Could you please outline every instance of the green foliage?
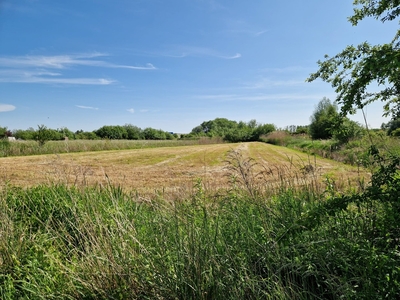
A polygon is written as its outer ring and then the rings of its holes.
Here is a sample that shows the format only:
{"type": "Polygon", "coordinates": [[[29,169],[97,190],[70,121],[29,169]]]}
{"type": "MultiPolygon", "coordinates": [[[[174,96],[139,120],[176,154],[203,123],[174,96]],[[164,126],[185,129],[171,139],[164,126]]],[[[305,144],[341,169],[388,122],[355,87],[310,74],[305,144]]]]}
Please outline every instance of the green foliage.
{"type": "Polygon", "coordinates": [[[75,139],[75,134],[67,128],[66,127],[62,127],[62,128],[57,129],[57,132],[61,134],[61,139],[67,138],[71,140],[74,139],[75,139]]]}
{"type": "Polygon", "coordinates": [[[300,125],[289,125],[291,126],[287,126],[285,130],[292,134],[308,134],[309,130],[309,126],[307,124],[306,126],[300,125]]]}
{"type": "Polygon", "coordinates": [[[128,136],[127,129],[121,126],[108,126],[106,125],[96,130],[95,133],[97,136],[103,139],[126,139],[128,136]]]}
{"type": "Polygon", "coordinates": [[[349,142],[351,139],[360,138],[363,136],[366,130],[358,123],[347,118],[340,118],[341,122],[338,127],[337,125],[335,128],[332,132],[333,132],[333,138],[341,144],[345,144],[349,142]]]}
{"type": "Polygon", "coordinates": [[[0,139],[6,137],[7,127],[0,127],[0,139]]]}
{"type": "Polygon", "coordinates": [[[391,132],[392,137],[393,136],[399,137],[400,135],[400,128],[398,128],[394,130],[391,132]]]}
{"type": "Polygon", "coordinates": [[[337,111],[337,106],[331,103],[329,99],[324,97],[318,104],[310,119],[311,119],[311,123],[309,126],[309,132],[312,139],[328,139],[332,137],[335,126],[338,122],[339,115],[337,111]]]}
{"type": "MultiPolygon", "coordinates": [[[[361,109],[366,105],[374,101],[379,100],[385,103],[384,106],[385,115],[398,116],[399,110],[398,92],[400,88],[400,82],[399,37],[399,31],[390,43],[373,46],[366,42],[360,44],[356,46],[348,46],[341,52],[332,57],[325,55],[325,61],[318,61],[319,70],[309,76],[308,81],[313,81],[319,78],[331,84],[337,94],[337,103],[341,105],[341,110],[343,114],[352,113],[357,109],[361,109]],[[376,85],[383,87],[381,91],[373,91],[369,88],[376,85]]],[[[354,11],[354,15],[349,18],[353,25],[357,25],[359,21],[367,17],[380,18],[382,22],[393,20],[399,16],[400,8],[400,3],[396,0],[383,1],[381,0],[357,0],[353,2],[357,6],[354,11]]]]}
{"type": "Polygon", "coordinates": [[[227,158],[232,180],[232,189],[211,194],[200,179],[195,182],[193,193],[171,201],[165,201],[158,196],[144,200],[136,193],[126,193],[119,186],[69,187],[59,185],[22,188],[8,186],[0,192],[0,299],[396,299],[400,297],[400,266],[398,242],[400,231],[400,204],[399,158],[394,158],[388,162],[374,151],[370,151],[376,158],[377,164],[370,185],[345,194],[337,189],[332,179],[327,178],[325,188],[319,189],[315,183],[296,187],[274,181],[276,193],[264,194],[255,181],[259,174],[253,171],[254,161],[233,151],[227,158]]]}
{"type": "Polygon", "coordinates": [[[62,141],[49,141],[40,147],[36,141],[26,141],[10,142],[7,140],[1,140],[0,151],[0,157],[29,155],[52,154],[93,151],[121,150],[126,149],[137,149],[161,147],[174,147],[190,145],[196,145],[204,143],[213,144],[221,143],[223,141],[216,139],[208,139],[204,141],[196,139],[190,140],[175,139],[169,140],[101,140],[93,133],[92,133],[94,137],[92,141],[88,136],[83,140],[79,138],[79,133],[77,139],[66,142],[62,141]]]}
{"type": "Polygon", "coordinates": [[[81,130],[79,130],[74,133],[75,139],[88,140],[94,140],[99,139],[95,132],[89,132],[81,130]]]}
{"type": "Polygon", "coordinates": [[[388,135],[398,136],[399,135],[395,132],[400,128],[400,118],[392,118],[388,123],[384,124],[381,125],[382,129],[386,130],[388,135]]]}
{"type": "Polygon", "coordinates": [[[281,130],[277,130],[270,133],[261,137],[261,140],[267,143],[280,146],[287,146],[289,141],[291,138],[290,134],[286,131],[281,130]]]}
{"type": "Polygon", "coordinates": [[[46,126],[42,125],[38,125],[38,129],[35,133],[34,136],[35,139],[38,143],[41,148],[47,141],[54,139],[60,139],[60,134],[57,132],[51,129],[48,129],[46,126]]]}
{"type": "Polygon", "coordinates": [[[259,141],[261,136],[269,133],[275,130],[275,126],[272,124],[260,124],[255,120],[251,120],[247,123],[242,121],[238,122],[229,120],[224,118],[216,118],[216,119],[204,122],[198,126],[193,129],[190,134],[192,136],[197,136],[220,137],[229,142],[236,142],[259,141]]]}
{"type": "Polygon", "coordinates": [[[136,126],[129,124],[125,124],[124,127],[127,133],[127,139],[132,140],[138,140],[143,138],[142,135],[142,129],[136,126]]]}
{"type": "Polygon", "coordinates": [[[35,140],[36,133],[35,130],[36,129],[30,128],[26,130],[16,130],[13,132],[13,136],[17,139],[26,140],[35,140]]]}
{"type": "Polygon", "coordinates": [[[160,140],[173,139],[173,135],[160,129],[156,129],[148,127],[149,128],[145,128],[142,133],[144,139],[149,140],[160,140]]]}

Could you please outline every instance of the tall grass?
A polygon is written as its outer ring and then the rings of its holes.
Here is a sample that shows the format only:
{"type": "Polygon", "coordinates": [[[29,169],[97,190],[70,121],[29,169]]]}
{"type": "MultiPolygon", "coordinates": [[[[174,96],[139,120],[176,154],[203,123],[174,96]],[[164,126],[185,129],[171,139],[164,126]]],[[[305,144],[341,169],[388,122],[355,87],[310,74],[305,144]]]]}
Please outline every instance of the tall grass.
{"type": "Polygon", "coordinates": [[[182,146],[190,145],[222,143],[223,141],[217,138],[202,138],[194,140],[77,140],[55,141],[48,141],[42,147],[35,141],[15,141],[11,142],[7,140],[0,140],[0,157],[33,155],[46,154],[55,154],[75,152],[100,151],[114,150],[135,149],[182,146]]]}
{"type": "Polygon", "coordinates": [[[144,199],[136,193],[125,193],[122,188],[110,185],[97,187],[53,185],[25,189],[4,185],[0,196],[0,299],[394,299],[400,296],[400,267],[397,226],[398,217],[388,206],[367,194],[367,187],[361,186],[346,193],[335,189],[332,183],[323,186],[315,184],[308,173],[300,172],[298,177],[304,176],[305,185],[295,185],[281,177],[281,184],[270,185],[271,191],[255,181],[259,174],[252,170],[255,166],[238,153],[231,153],[228,166],[233,180],[231,189],[215,192],[208,191],[200,179],[196,182],[192,193],[169,202],[158,196],[144,199]]]}

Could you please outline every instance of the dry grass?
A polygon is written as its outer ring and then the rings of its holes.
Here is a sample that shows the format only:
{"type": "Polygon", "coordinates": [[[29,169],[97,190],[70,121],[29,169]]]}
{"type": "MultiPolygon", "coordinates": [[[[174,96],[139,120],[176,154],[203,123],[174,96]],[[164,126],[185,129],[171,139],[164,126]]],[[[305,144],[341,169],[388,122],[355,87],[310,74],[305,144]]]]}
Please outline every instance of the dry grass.
{"type": "Polygon", "coordinates": [[[360,174],[356,168],[330,160],[310,157],[305,154],[286,148],[260,143],[243,143],[239,144],[220,144],[128,150],[87,152],[52,155],[0,158],[0,181],[20,186],[30,186],[49,183],[65,183],[71,185],[104,185],[110,183],[123,186],[126,190],[135,190],[142,194],[159,193],[177,195],[185,190],[191,190],[195,181],[200,178],[207,189],[214,190],[227,187],[230,183],[229,172],[227,165],[227,155],[231,150],[239,151],[243,157],[252,159],[260,184],[281,180],[285,176],[290,179],[312,177],[324,178],[327,174],[338,181],[345,181],[349,178],[354,181],[360,174]]]}

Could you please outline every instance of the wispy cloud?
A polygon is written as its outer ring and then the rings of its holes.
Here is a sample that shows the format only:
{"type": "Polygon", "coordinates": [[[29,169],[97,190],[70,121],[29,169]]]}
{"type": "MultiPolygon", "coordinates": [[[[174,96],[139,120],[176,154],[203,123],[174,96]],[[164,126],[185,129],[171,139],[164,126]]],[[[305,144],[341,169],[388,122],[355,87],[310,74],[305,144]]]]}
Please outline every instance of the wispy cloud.
{"type": "Polygon", "coordinates": [[[213,49],[205,47],[188,46],[184,46],[180,45],[181,46],[174,46],[170,48],[173,48],[163,53],[162,55],[176,58],[193,57],[213,57],[223,59],[236,59],[241,57],[241,53],[237,53],[233,55],[227,55],[213,49]]]}
{"type": "Polygon", "coordinates": [[[320,99],[324,96],[317,94],[313,94],[291,93],[285,94],[254,94],[250,95],[238,94],[216,94],[200,95],[192,96],[196,99],[206,100],[225,101],[262,101],[285,100],[313,100],[320,99]]]}
{"type": "Polygon", "coordinates": [[[261,78],[254,82],[250,83],[247,83],[243,86],[247,89],[264,89],[280,87],[291,87],[304,85],[308,84],[303,80],[272,80],[268,78],[261,78]]]}
{"type": "Polygon", "coordinates": [[[129,108],[131,109],[127,109],[127,111],[133,114],[135,111],[133,108],[129,108]]]}
{"type": "Polygon", "coordinates": [[[98,110],[99,110],[99,108],[87,106],[78,105],[74,105],[77,107],[83,109],[98,110]]]}
{"type": "Polygon", "coordinates": [[[94,53],[75,55],[37,56],[28,56],[0,57],[0,68],[4,68],[0,72],[0,82],[34,83],[73,84],[96,85],[108,85],[116,82],[115,80],[102,78],[79,78],[72,76],[65,77],[62,70],[71,69],[75,71],[81,67],[114,68],[120,68],[136,70],[153,70],[157,69],[153,64],[149,63],[142,66],[137,66],[111,63],[103,59],[101,60],[97,58],[107,56],[106,54],[94,52],[94,53]]]}
{"type": "Polygon", "coordinates": [[[150,62],[143,66],[139,66],[123,65],[111,63],[103,60],[96,60],[92,58],[103,57],[108,56],[107,54],[94,52],[90,54],[70,55],[41,56],[40,55],[32,56],[3,57],[0,57],[0,66],[7,67],[18,68],[33,67],[57,69],[64,69],[73,66],[87,66],[94,67],[117,68],[124,68],[142,70],[155,70],[156,68],[150,62]]]}
{"type": "Polygon", "coordinates": [[[13,105],[7,104],[1,104],[0,102],[0,112],[6,112],[15,110],[17,108],[13,105]]]}
{"type": "Polygon", "coordinates": [[[83,85],[109,85],[117,81],[113,80],[102,78],[58,78],[42,76],[40,73],[28,72],[30,73],[24,72],[19,75],[21,76],[15,76],[15,73],[9,72],[13,73],[5,76],[0,76],[0,82],[6,83],[27,83],[50,84],[60,84],[83,85]]]}
{"type": "Polygon", "coordinates": [[[270,30],[262,30],[256,31],[258,30],[244,29],[230,29],[226,30],[223,30],[219,32],[223,34],[238,35],[244,35],[252,37],[258,37],[268,32],[270,30]]]}
{"type": "Polygon", "coordinates": [[[241,54],[239,53],[234,54],[236,55],[224,57],[222,58],[229,59],[236,59],[241,57],[241,54]]]}

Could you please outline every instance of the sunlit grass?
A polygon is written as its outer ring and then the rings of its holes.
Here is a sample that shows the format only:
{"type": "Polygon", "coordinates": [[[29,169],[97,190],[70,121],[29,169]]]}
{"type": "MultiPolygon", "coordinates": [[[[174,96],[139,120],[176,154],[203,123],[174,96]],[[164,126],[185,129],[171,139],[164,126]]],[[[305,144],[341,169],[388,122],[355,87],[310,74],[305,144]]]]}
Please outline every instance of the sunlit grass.
{"type": "Polygon", "coordinates": [[[221,143],[221,140],[213,139],[202,139],[198,140],[78,140],[56,141],[48,141],[42,147],[35,141],[17,141],[13,142],[3,141],[0,144],[0,157],[15,156],[46,154],[54,154],[79,152],[102,151],[113,150],[136,149],[141,149],[165,147],[183,146],[192,145],[206,144],[221,143]]]}

